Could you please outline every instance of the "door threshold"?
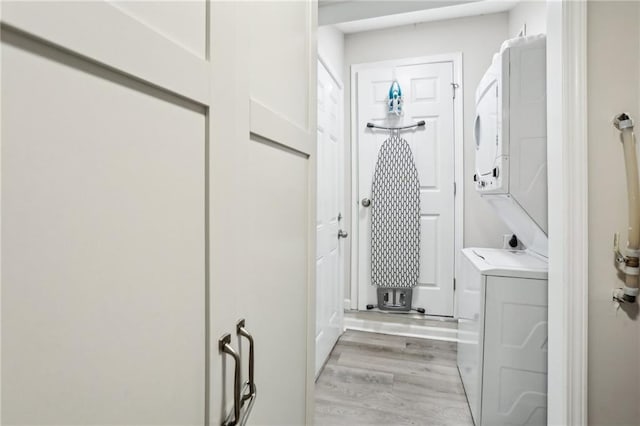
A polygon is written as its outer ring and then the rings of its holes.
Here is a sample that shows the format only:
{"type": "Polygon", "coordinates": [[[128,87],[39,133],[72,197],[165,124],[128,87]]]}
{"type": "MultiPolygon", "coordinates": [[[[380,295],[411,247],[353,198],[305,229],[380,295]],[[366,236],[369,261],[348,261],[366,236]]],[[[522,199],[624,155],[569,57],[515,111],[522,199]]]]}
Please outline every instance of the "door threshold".
{"type": "Polygon", "coordinates": [[[427,339],[458,342],[457,323],[457,319],[446,317],[427,316],[418,314],[391,314],[384,312],[374,312],[346,311],[344,317],[344,330],[348,329],[361,331],[427,339]]]}

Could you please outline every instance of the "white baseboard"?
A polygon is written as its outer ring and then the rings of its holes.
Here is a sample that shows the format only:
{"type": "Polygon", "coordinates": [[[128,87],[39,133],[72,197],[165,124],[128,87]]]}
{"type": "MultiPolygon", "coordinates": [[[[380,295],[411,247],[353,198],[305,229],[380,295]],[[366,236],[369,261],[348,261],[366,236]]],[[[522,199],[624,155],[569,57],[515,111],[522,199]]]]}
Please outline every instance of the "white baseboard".
{"type": "Polygon", "coordinates": [[[351,299],[347,298],[345,298],[343,303],[343,307],[345,311],[347,311],[351,309],[351,299]]]}
{"type": "Polygon", "coordinates": [[[425,320],[426,324],[417,324],[413,321],[405,323],[397,320],[393,321],[388,321],[377,319],[369,319],[355,318],[354,315],[345,314],[344,321],[344,328],[347,329],[410,337],[457,342],[458,338],[457,327],[453,327],[451,322],[443,322],[436,320],[425,320]],[[438,323],[443,323],[440,327],[438,323]]]}

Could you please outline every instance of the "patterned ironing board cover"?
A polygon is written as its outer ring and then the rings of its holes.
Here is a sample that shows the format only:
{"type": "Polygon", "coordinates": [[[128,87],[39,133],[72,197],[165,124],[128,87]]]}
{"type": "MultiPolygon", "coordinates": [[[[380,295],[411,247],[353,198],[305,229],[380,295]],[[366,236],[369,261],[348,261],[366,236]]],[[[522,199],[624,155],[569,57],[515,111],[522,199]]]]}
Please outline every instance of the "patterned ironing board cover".
{"type": "Polygon", "coordinates": [[[384,142],[379,153],[373,178],[372,189],[371,263],[372,269],[372,285],[377,287],[398,288],[413,287],[417,285],[419,273],[420,241],[420,185],[417,170],[411,150],[406,140],[394,135],[384,142]]]}

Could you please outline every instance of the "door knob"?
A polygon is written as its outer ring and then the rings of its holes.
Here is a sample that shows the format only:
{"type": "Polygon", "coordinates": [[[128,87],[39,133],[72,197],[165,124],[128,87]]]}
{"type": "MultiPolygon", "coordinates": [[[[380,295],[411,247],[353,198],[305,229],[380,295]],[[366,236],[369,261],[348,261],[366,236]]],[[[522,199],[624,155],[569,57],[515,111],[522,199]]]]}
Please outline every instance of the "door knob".
{"type": "Polygon", "coordinates": [[[367,207],[369,207],[371,204],[371,200],[368,198],[363,198],[361,202],[362,206],[367,207]]]}
{"type": "Polygon", "coordinates": [[[346,238],[348,237],[348,233],[340,229],[338,232],[338,239],[342,238],[346,238]]]}

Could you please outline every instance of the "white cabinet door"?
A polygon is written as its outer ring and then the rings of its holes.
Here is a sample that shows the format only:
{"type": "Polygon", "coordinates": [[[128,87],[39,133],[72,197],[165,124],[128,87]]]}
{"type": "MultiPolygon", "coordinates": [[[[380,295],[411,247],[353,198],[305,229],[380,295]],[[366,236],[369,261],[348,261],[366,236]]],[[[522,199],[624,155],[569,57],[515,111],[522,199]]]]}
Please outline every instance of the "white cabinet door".
{"type": "Polygon", "coordinates": [[[318,145],[317,174],[317,208],[316,297],[316,353],[315,374],[318,375],[322,366],[326,360],[342,332],[343,322],[343,286],[340,268],[344,253],[342,239],[337,236],[340,228],[344,223],[341,219],[341,174],[339,170],[342,165],[341,159],[342,141],[342,89],[320,61],[318,67],[318,124],[317,141],[318,145]]]}
{"type": "Polygon", "coordinates": [[[70,425],[75,424],[150,425],[163,424],[202,425],[205,419],[205,173],[206,113],[201,101],[208,95],[206,85],[200,85],[206,62],[162,34],[162,28],[147,25],[111,4],[100,2],[3,3],[2,66],[2,424],[70,425]],[[181,63],[182,74],[171,74],[176,62],[181,63]]]}
{"type": "Polygon", "coordinates": [[[255,341],[257,399],[247,424],[264,425],[299,425],[311,423],[307,417],[314,383],[315,277],[315,219],[316,91],[315,2],[211,2],[211,49],[214,68],[210,155],[210,234],[211,312],[210,325],[212,350],[210,408],[210,424],[220,424],[232,408],[233,361],[218,354],[215,344],[223,333],[231,332],[233,346],[239,350],[243,360],[243,382],[247,377],[248,344],[235,335],[236,320],[243,318],[255,341]]]}
{"type": "Polygon", "coordinates": [[[547,320],[548,316],[547,301],[547,281],[535,279],[496,277],[487,277],[484,334],[484,366],[482,386],[482,425],[547,425],[547,320]]]}
{"type": "MultiPolygon", "coordinates": [[[[413,306],[425,308],[429,315],[453,316],[454,240],[454,141],[453,67],[452,62],[439,62],[397,66],[391,64],[357,71],[357,100],[358,200],[371,197],[372,179],[381,146],[388,135],[385,131],[368,129],[365,125],[369,122],[383,126],[409,125],[421,120],[427,122],[424,128],[403,132],[402,136],[410,144],[420,181],[420,219],[421,223],[420,254],[420,274],[413,295],[413,306]],[[391,118],[387,112],[388,90],[395,77],[399,81],[404,97],[404,115],[400,118],[391,118]]],[[[367,304],[377,304],[376,288],[371,285],[371,209],[358,203],[359,214],[359,286],[358,309],[365,310],[367,304]]]]}
{"type": "Polygon", "coordinates": [[[232,408],[233,362],[218,351],[218,336],[231,332],[233,346],[240,352],[246,380],[248,345],[236,337],[236,321],[242,317],[255,339],[257,398],[249,424],[305,424],[312,398],[314,357],[315,169],[316,4],[312,2],[170,2],[2,2],[2,424],[219,425],[232,408]]]}

